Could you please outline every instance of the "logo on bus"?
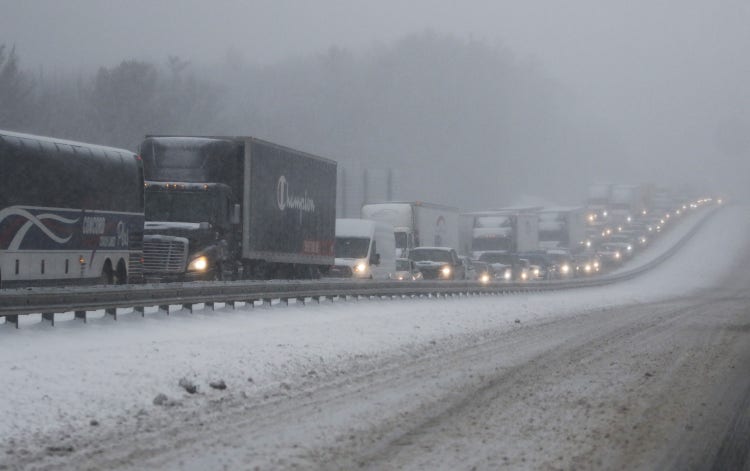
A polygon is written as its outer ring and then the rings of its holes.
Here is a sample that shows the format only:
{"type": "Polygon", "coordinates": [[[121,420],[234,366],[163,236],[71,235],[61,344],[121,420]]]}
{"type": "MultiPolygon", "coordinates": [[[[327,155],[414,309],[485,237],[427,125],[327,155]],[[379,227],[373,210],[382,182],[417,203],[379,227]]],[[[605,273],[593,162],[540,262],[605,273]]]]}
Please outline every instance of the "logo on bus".
{"type": "Polygon", "coordinates": [[[315,203],[313,199],[309,198],[306,191],[303,196],[295,195],[290,192],[288,183],[285,176],[281,175],[277,183],[276,196],[278,208],[282,211],[288,208],[291,209],[296,209],[305,212],[315,212],[315,203]]]}

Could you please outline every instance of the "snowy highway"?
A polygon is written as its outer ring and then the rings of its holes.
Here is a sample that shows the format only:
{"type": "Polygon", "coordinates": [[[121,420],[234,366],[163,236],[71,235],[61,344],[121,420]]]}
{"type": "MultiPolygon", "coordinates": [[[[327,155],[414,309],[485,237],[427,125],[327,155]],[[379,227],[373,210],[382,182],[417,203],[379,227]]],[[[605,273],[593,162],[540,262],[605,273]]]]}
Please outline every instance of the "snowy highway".
{"type": "MultiPolygon", "coordinates": [[[[731,206],[714,215],[675,256],[651,272],[622,284],[598,288],[511,296],[350,302],[178,315],[95,320],[87,325],[63,322],[52,328],[42,323],[19,330],[0,329],[0,380],[5,398],[0,405],[0,469],[501,469],[746,469],[750,411],[750,251],[750,207],[731,206]]],[[[665,247],[654,246],[642,257],[645,261],[665,247]]]]}

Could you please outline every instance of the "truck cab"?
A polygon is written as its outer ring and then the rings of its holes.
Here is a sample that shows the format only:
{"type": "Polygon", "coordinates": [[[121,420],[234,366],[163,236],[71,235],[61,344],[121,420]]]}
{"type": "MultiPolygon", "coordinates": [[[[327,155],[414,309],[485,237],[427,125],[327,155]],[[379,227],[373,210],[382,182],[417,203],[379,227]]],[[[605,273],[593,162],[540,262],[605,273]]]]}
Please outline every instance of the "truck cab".
{"type": "Polygon", "coordinates": [[[189,280],[220,279],[230,278],[236,269],[233,264],[227,262],[238,249],[237,233],[239,217],[230,186],[218,183],[146,182],[146,213],[145,234],[147,251],[144,258],[146,274],[159,272],[159,279],[169,279],[172,271],[176,278],[189,280]]]}

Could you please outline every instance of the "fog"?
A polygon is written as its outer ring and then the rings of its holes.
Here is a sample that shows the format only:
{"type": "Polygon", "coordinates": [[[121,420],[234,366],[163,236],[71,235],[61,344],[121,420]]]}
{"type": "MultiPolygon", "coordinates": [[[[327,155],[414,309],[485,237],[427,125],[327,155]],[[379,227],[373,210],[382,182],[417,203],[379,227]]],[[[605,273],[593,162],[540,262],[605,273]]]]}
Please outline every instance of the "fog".
{"type": "Polygon", "coordinates": [[[0,46],[0,127],[131,148],[147,133],[241,134],[257,136],[350,163],[397,169],[399,196],[452,204],[471,209],[502,206],[533,196],[565,203],[580,202],[590,181],[648,182],[746,196],[750,141],[750,4],[741,0],[530,1],[524,2],[424,0],[412,1],[186,1],[182,0],[109,2],[95,0],[33,1],[0,0],[0,46]]]}

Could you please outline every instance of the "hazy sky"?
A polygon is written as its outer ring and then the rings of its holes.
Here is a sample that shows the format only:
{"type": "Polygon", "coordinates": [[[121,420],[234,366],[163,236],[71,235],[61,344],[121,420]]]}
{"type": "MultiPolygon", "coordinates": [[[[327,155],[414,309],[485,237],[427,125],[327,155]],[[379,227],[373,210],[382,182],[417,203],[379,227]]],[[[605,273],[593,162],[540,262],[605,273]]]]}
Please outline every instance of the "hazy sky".
{"type": "Polygon", "coordinates": [[[650,155],[673,162],[678,173],[680,161],[694,173],[697,167],[716,165],[715,161],[717,128],[723,122],[749,123],[750,91],[750,2],[743,0],[520,0],[516,1],[388,0],[243,1],[221,0],[0,0],[0,43],[15,44],[25,67],[43,66],[47,70],[75,70],[83,66],[112,66],[129,57],[162,62],[169,53],[200,63],[222,62],[230,49],[249,63],[279,61],[287,56],[322,52],[332,45],[359,50],[428,29],[505,46],[520,60],[529,61],[561,82],[583,109],[614,130],[637,164],[648,166],[650,155]]]}

